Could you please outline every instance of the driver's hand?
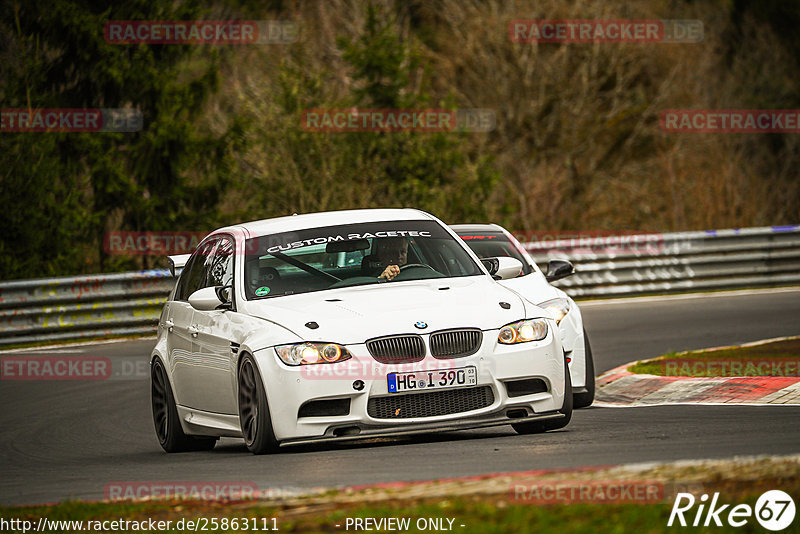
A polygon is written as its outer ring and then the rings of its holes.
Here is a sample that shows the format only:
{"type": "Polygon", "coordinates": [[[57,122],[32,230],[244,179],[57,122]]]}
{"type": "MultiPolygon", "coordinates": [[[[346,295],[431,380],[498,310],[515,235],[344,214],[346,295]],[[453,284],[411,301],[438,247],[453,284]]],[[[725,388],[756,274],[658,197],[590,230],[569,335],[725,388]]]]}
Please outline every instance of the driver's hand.
{"type": "Polygon", "coordinates": [[[379,276],[378,278],[381,279],[391,280],[395,277],[400,273],[400,268],[396,265],[389,265],[379,276]]]}

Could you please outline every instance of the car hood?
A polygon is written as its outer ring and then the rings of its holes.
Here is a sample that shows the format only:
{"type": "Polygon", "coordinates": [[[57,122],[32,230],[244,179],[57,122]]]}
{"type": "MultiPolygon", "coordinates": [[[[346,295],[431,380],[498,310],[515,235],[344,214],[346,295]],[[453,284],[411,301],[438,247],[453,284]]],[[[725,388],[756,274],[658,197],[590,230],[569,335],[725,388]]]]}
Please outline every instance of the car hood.
{"type": "Polygon", "coordinates": [[[535,273],[506,280],[499,281],[500,284],[516,292],[532,303],[537,304],[559,297],[565,296],[564,292],[549,284],[544,277],[535,273]]]}
{"type": "Polygon", "coordinates": [[[428,333],[448,328],[475,327],[484,330],[497,329],[506,324],[523,318],[537,316],[548,317],[547,313],[486,276],[397,282],[331,290],[259,300],[248,302],[248,313],[278,324],[295,333],[299,338],[311,341],[327,341],[345,344],[358,344],[372,338],[403,333],[428,333]],[[319,328],[310,328],[306,325],[311,322],[316,323],[319,328]],[[419,328],[416,323],[426,323],[425,328],[419,328]],[[508,309],[501,306],[500,302],[508,303],[508,309]]]}

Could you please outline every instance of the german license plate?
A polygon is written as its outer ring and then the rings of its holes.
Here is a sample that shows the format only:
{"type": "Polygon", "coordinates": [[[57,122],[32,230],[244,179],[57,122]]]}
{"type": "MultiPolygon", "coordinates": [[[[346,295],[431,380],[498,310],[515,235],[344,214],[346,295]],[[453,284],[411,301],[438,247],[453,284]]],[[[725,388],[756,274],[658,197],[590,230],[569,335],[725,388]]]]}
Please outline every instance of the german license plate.
{"type": "Polygon", "coordinates": [[[396,393],[412,391],[423,391],[448,388],[473,386],[477,385],[477,369],[473,366],[458,368],[420,371],[401,373],[391,373],[387,375],[388,393],[396,393]]]}

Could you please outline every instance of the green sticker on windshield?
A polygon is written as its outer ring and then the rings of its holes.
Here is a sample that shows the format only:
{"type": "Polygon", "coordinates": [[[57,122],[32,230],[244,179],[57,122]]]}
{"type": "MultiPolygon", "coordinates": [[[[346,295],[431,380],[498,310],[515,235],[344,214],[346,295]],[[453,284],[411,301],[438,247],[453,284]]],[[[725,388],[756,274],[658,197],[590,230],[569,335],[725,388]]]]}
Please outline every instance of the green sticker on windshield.
{"type": "Polygon", "coordinates": [[[256,289],[255,294],[257,296],[264,296],[270,293],[270,288],[266,286],[263,286],[256,289]]]}

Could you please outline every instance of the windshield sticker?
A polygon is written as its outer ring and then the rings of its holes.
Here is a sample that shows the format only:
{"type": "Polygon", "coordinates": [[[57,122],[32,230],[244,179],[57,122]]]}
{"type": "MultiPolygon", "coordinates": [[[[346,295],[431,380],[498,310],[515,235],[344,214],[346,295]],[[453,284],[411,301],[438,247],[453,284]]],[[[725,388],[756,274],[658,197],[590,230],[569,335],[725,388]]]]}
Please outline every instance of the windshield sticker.
{"type": "MultiPolygon", "coordinates": [[[[390,221],[356,223],[297,229],[293,231],[262,235],[248,240],[246,247],[249,255],[254,255],[291,253],[298,249],[310,247],[314,248],[332,246],[326,253],[340,252],[350,248],[356,242],[371,241],[391,238],[417,240],[439,239],[452,240],[451,234],[438,222],[430,220],[398,220],[390,221]]],[[[360,245],[353,250],[365,249],[360,245]]]]}
{"type": "Polygon", "coordinates": [[[398,230],[394,231],[382,231],[359,233],[352,233],[344,235],[333,235],[317,237],[283,244],[270,247],[266,249],[266,253],[271,253],[282,252],[298,248],[314,245],[326,244],[331,242],[346,241],[381,238],[402,237],[419,237],[428,238],[432,237],[432,233],[428,231],[404,230],[398,230]]]}
{"type": "Polygon", "coordinates": [[[255,291],[255,295],[258,296],[265,296],[269,294],[270,290],[270,288],[266,286],[258,287],[255,291]]]}

